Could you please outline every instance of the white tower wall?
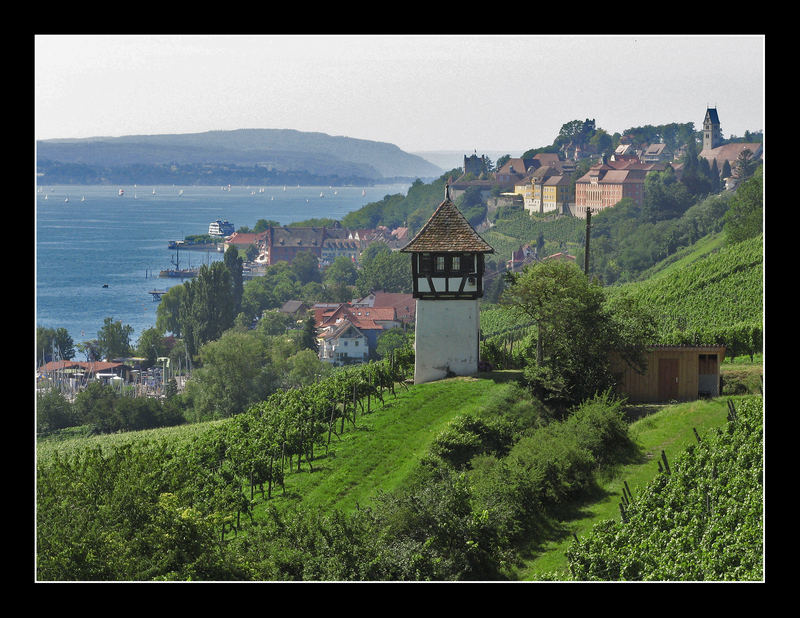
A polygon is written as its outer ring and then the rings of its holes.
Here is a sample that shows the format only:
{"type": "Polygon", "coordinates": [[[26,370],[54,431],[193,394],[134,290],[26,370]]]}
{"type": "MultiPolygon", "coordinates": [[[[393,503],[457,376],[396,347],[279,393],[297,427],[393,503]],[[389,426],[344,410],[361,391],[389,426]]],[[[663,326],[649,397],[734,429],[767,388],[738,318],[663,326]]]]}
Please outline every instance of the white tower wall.
{"type": "Polygon", "coordinates": [[[478,300],[416,300],[415,355],[415,384],[437,380],[447,377],[448,372],[458,375],[475,375],[478,371],[479,349],[479,311],[478,300]]]}

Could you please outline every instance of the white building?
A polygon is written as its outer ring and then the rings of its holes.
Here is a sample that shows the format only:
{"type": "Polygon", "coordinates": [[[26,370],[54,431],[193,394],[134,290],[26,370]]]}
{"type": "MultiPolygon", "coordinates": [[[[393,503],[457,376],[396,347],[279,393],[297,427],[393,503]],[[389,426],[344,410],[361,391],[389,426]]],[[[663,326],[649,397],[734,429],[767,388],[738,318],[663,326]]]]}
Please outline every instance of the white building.
{"type": "Polygon", "coordinates": [[[319,356],[321,361],[339,365],[368,362],[369,348],[367,336],[351,323],[348,319],[344,318],[335,325],[326,329],[318,336],[319,356]]]}
{"type": "Polygon", "coordinates": [[[473,375],[478,372],[479,350],[479,299],[483,294],[484,253],[493,253],[494,249],[479,236],[451,200],[447,186],[444,200],[421,230],[401,251],[412,254],[413,295],[416,301],[415,360],[415,383],[429,382],[453,375],[473,375]]]}

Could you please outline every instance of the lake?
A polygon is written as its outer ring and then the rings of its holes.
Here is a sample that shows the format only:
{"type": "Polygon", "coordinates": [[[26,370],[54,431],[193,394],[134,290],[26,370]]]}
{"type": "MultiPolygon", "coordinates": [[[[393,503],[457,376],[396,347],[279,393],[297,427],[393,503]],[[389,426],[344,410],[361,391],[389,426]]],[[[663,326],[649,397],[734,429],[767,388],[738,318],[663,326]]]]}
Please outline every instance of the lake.
{"type": "MultiPolygon", "coordinates": [[[[36,190],[36,299],[36,326],[66,329],[76,344],[76,360],[86,360],[77,350],[77,343],[96,338],[106,316],[133,328],[132,345],[144,330],[155,325],[157,302],[153,301],[150,290],[166,290],[183,280],[158,277],[159,271],[174,266],[175,251],[168,250],[168,240],[182,240],[186,235],[207,234],[209,223],[217,219],[229,220],[237,229],[244,226],[252,228],[259,219],[275,220],[283,225],[308,219],[325,217],[340,220],[348,213],[392,194],[406,194],[410,184],[393,184],[368,187],[318,187],[120,186],[41,185],[36,190]]],[[[180,251],[180,268],[222,260],[222,252],[180,251]]]]}

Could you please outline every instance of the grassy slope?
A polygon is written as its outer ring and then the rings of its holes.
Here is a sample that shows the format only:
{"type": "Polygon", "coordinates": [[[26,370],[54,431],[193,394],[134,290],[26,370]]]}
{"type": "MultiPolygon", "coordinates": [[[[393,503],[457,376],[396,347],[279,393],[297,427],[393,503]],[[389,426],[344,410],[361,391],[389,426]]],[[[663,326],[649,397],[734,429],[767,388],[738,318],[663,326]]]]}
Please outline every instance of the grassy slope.
{"type": "Polygon", "coordinates": [[[693,429],[702,437],[707,431],[724,423],[728,412],[727,403],[728,397],[704,400],[660,407],[651,406],[649,414],[632,423],[630,430],[631,436],[639,448],[639,460],[612,470],[604,471],[598,478],[602,497],[593,503],[577,505],[578,516],[572,520],[562,522],[562,535],[543,548],[541,553],[530,558],[518,573],[518,579],[532,581],[542,579],[544,575],[567,571],[567,562],[564,552],[572,541],[572,533],[580,537],[590,532],[593,526],[603,520],[620,518],[619,505],[622,498],[623,482],[627,482],[634,496],[658,473],[658,460],[663,449],[669,462],[673,462],[684,449],[696,441],[693,429]]]}
{"type": "MultiPolygon", "coordinates": [[[[397,385],[395,398],[389,392],[384,395],[385,406],[373,400],[371,414],[358,414],[355,427],[347,423],[340,439],[333,435],[327,455],[324,447],[316,447],[312,474],[304,460],[300,472],[287,470],[285,496],[279,488],[274,491],[272,503],[279,507],[292,503],[319,509],[339,508],[346,511],[369,503],[379,490],[390,491],[403,483],[429,447],[433,439],[455,416],[478,410],[507,391],[507,382],[516,372],[496,372],[481,378],[452,378],[431,383],[405,387],[397,385]]],[[[179,440],[186,439],[226,421],[215,421],[177,427],[86,437],[39,441],[37,457],[48,457],[54,449],[64,453],[89,446],[111,447],[135,440],[179,440]]],[[[265,506],[257,493],[256,517],[265,506]]]]}
{"type": "MultiPolygon", "coordinates": [[[[336,508],[345,511],[368,504],[378,491],[390,491],[402,485],[429,447],[434,437],[457,415],[476,411],[504,393],[507,388],[501,371],[493,378],[454,378],[396,389],[396,398],[386,394],[384,407],[379,402],[371,414],[357,417],[357,428],[346,427],[341,439],[332,437],[328,456],[317,446],[318,459],[314,462],[314,472],[310,473],[306,464],[300,471],[287,475],[285,497],[278,489],[273,495],[273,504],[279,508],[288,501],[323,510],[336,508]]],[[[256,508],[256,517],[263,504],[256,508]]]]}
{"type": "MultiPolygon", "coordinates": [[[[433,438],[457,415],[476,411],[507,394],[507,381],[514,372],[497,372],[484,378],[454,378],[427,384],[398,388],[396,399],[387,393],[385,406],[377,403],[370,414],[357,417],[357,427],[347,427],[340,440],[333,436],[328,454],[319,446],[312,474],[304,461],[301,471],[287,474],[285,495],[278,488],[273,495],[272,504],[279,508],[294,504],[317,510],[340,509],[344,511],[369,504],[379,491],[391,491],[404,483],[429,447],[433,438]]],[[[670,462],[695,439],[693,428],[702,436],[707,430],[723,423],[727,414],[727,397],[708,401],[698,401],[663,407],[653,406],[645,410],[648,414],[631,424],[631,434],[639,449],[640,456],[636,462],[601,472],[598,481],[600,491],[596,501],[573,505],[575,517],[561,522],[556,535],[518,570],[517,580],[535,581],[567,569],[564,552],[572,540],[572,534],[585,535],[599,520],[619,518],[618,505],[625,480],[634,494],[657,474],[657,460],[663,448],[670,462]]],[[[193,434],[212,424],[201,424],[185,427],[88,438],[78,438],[59,443],[59,449],[89,444],[111,445],[130,440],[162,437],[176,439],[193,434]]],[[[257,493],[255,516],[259,516],[266,504],[257,493]]],[[[39,456],[45,456],[51,448],[45,446],[39,456]]]]}

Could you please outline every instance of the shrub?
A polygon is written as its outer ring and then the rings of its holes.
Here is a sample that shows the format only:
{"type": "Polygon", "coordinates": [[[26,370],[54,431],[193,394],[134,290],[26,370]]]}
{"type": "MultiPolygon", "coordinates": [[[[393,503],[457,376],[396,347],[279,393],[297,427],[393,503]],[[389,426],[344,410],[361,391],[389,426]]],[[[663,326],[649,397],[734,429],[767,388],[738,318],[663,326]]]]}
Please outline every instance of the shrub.
{"type": "Polygon", "coordinates": [[[37,408],[36,414],[37,432],[44,433],[73,426],[78,423],[70,403],[60,392],[54,389],[49,389],[42,393],[37,392],[36,398],[37,408]]]}

